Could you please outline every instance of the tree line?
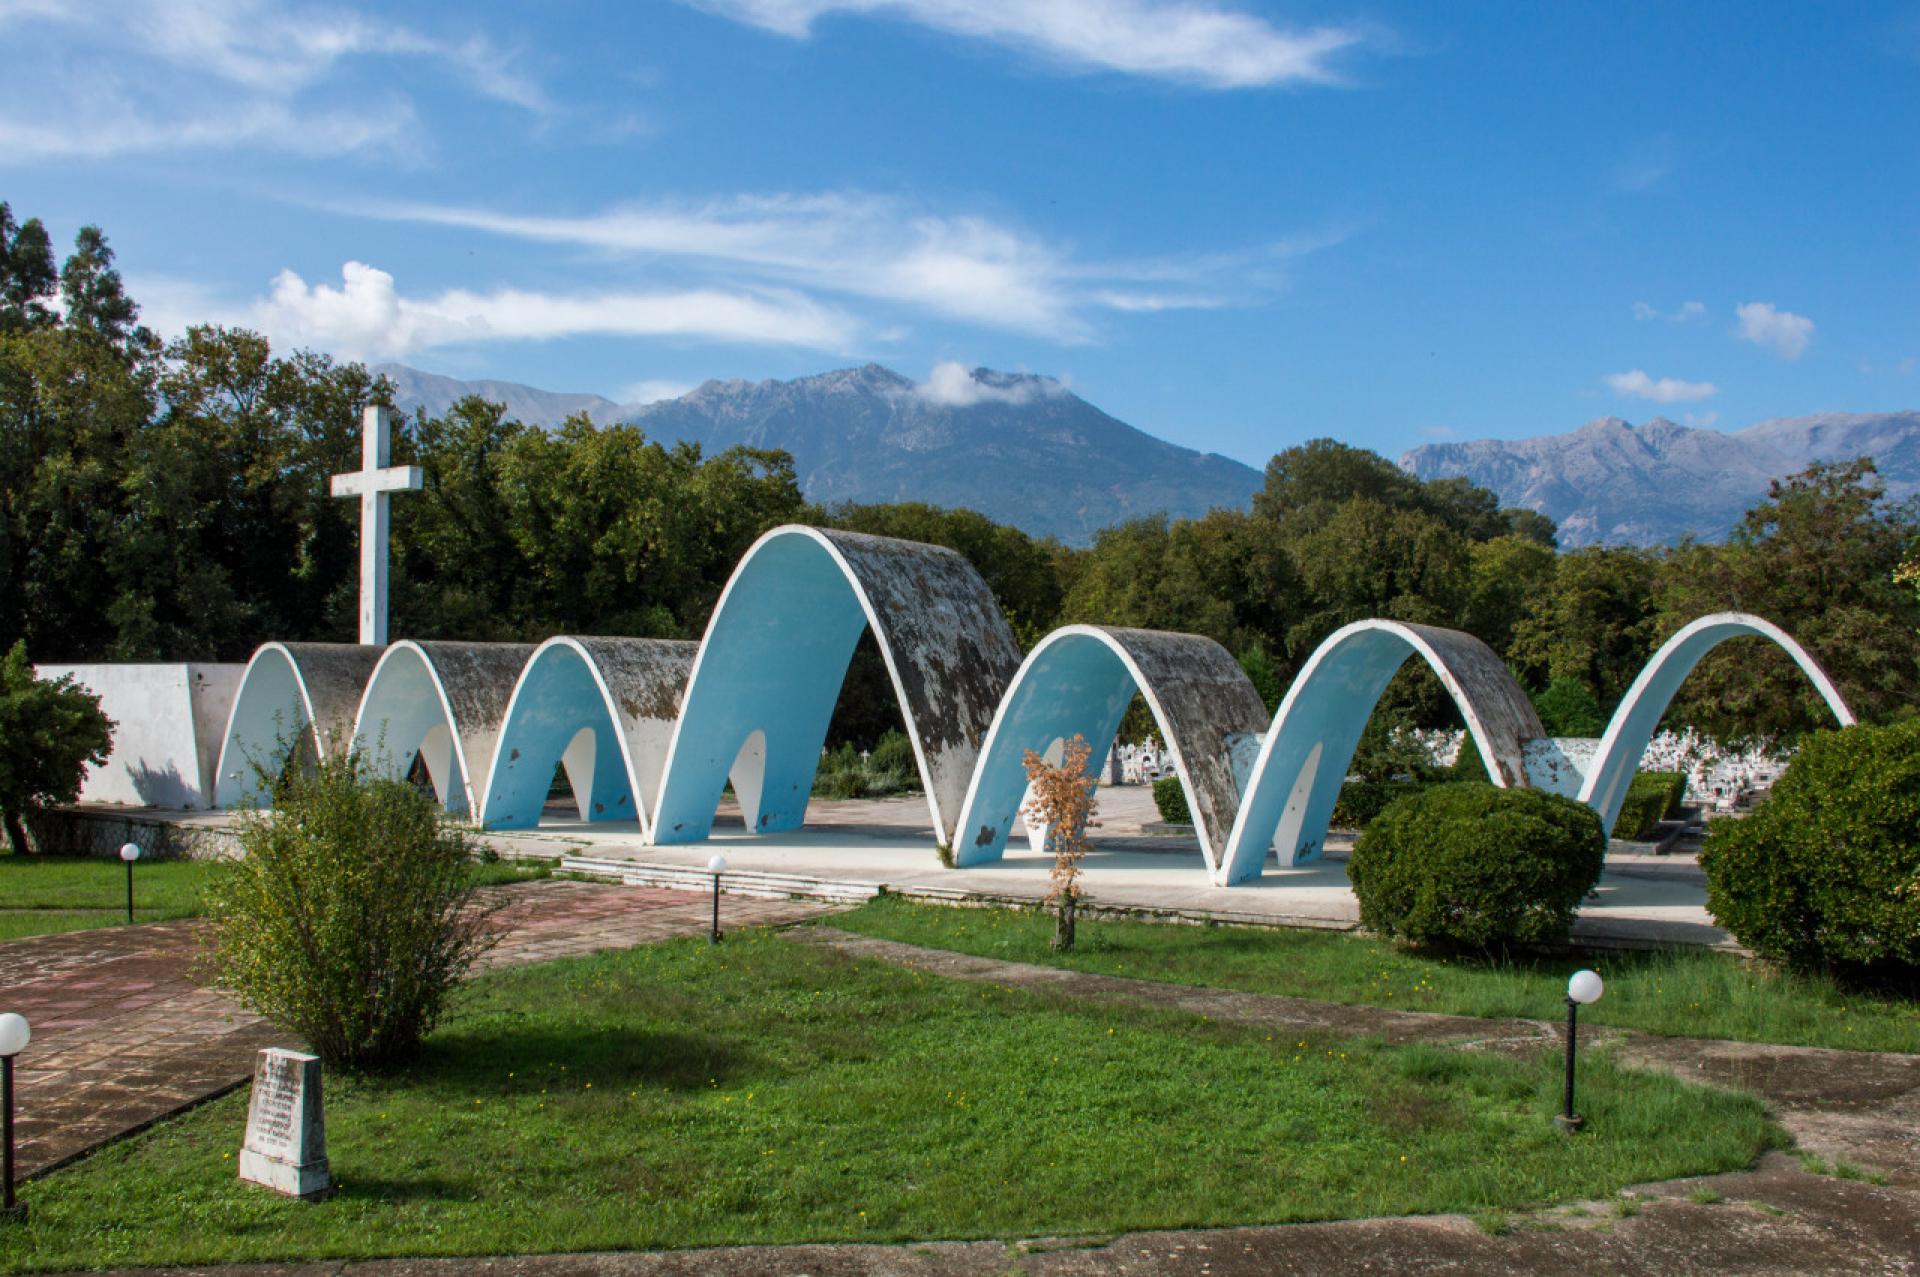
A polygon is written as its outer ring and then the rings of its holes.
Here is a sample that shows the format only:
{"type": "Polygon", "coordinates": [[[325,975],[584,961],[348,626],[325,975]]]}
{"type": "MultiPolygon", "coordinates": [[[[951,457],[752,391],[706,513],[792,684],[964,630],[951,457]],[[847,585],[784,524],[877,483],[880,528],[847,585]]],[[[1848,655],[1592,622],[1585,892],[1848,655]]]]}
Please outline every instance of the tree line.
{"type": "MultiPolygon", "coordinates": [[[[438,416],[413,415],[394,439],[395,463],[422,466],[425,488],[393,502],[392,632],[410,637],[532,641],[561,633],[697,638],[735,562],[760,533],[783,522],[808,522],[950,545],[978,566],[1025,645],[1072,621],[1205,633],[1233,651],[1272,705],[1321,640],[1349,621],[1375,616],[1465,629],[1490,643],[1537,698],[1550,731],[1592,734],[1663,638],[1704,611],[1749,610],[1782,624],[1817,655],[1863,718],[1893,721],[1920,711],[1920,596],[1898,573],[1920,538],[1920,509],[1887,500],[1870,459],[1817,466],[1774,485],[1724,544],[1556,550],[1553,523],[1463,479],[1418,480],[1377,454],[1320,438],[1274,455],[1249,509],[1118,523],[1080,550],[972,513],[909,503],[817,507],[804,499],[787,453],[656,441],[632,424],[597,425],[578,415],[552,431],[506,418],[502,406],[471,397],[438,416]]],[[[361,408],[393,397],[387,380],[315,352],[278,353],[256,332],[203,325],[168,343],[141,327],[100,229],[85,227],[58,268],[45,227],[0,205],[0,589],[0,651],[22,640],[35,661],[241,660],[266,639],[353,641],[357,624],[357,503],[329,496],[329,475],[358,468],[361,408]]],[[[1722,648],[1688,683],[1671,719],[1719,737],[1790,737],[1824,721],[1822,705],[1786,659],[1757,643],[1722,648]]],[[[867,745],[896,717],[871,641],[857,654],[834,734],[867,745]]],[[[1436,680],[1412,666],[1390,688],[1381,722],[1435,726],[1457,721],[1436,680]]]]}

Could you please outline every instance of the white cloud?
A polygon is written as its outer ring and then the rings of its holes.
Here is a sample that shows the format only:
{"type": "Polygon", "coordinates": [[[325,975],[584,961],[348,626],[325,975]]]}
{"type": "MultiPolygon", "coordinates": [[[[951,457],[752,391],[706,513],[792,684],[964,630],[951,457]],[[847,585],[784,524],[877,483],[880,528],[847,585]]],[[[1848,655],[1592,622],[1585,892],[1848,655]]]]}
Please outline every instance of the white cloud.
{"type": "Polygon", "coordinates": [[[639,405],[680,398],[695,388],[694,383],[660,379],[648,379],[631,384],[617,394],[622,405],[639,405]]]}
{"type": "Polygon", "coordinates": [[[1708,411],[1700,413],[1683,413],[1683,421],[1688,427],[1703,428],[1709,428],[1715,425],[1719,419],[1720,414],[1716,411],[1708,411]]]}
{"type": "Polygon", "coordinates": [[[1204,0],[682,0],[708,11],[793,38],[808,37],[817,18],[841,13],[897,17],[950,34],[1021,48],[1071,68],[1117,72],[1217,89],[1339,83],[1333,63],[1338,55],[1363,43],[1363,35],[1355,28],[1327,26],[1296,30],[1283,30],[1253,15],[1204,0]]]}
{"type": "Polygon", "coordinates": [[[1719,387],[1707,382],[1690,382],[1673,378],[1652,378],[1644,371],[1636,369],[1628,372],[1610,374],[1602,379],[1617,396],[1645,399],[1664,404],[1699,401],[1715,395],[1719,387]]]}
{"type": "Polygon", "coordinates": [[[0,5],[0,35],[19,67],[0,84],[0,158],[95,157],[136,152],[251,147],[308,155],[378,152],[403,156],[419,148],[418,119],[399,77],[348,86],[339,83],[350,60],[406,59],[447,69],[472,93],[542,116],[553,109],[539,83],[519,68],[519,58],[475,31],[445,38],[351,9],[301,7],[278,0],[92,0],[88,3],[0,5]]]}
{"type": "Polygon", "coordinates": [[[967,406],[983,402],[1028,403],[1040,398],[1066,394],[1065,388],[1052,378],[1024,377],[1006,383],[979,380],[964,364],[954,361],[943,361],[934,365],[926,381],[915,386],[914,393],[921,398],[936,404],[953,407],[967,406]]]}
{"type": "Polygon", "coordinates": [[[1776,308],[1772,302],[1750,302],[1736,307],[1739,322],[1736,332],[1738,337],[1769,349],[1787,361],[1797,361],[1805,352],[1813,336],[1816,324],[1809,318],[1776,308]]]}
{"type": "Polygon", "coordinates": [[[215,322],[258,329],[282,347],[305,346],[353,359],[400,358],[423,349],[482,342],[546,340],[585,335],[699,339],[846,352],[855,344],[856,324],[844,314],[793,292],[726,292],[712,289],[566,294],[507,289],[484,293],[456,289],[418,298],[402,295],[389,272],[351,260],[343,266],[341,284],[309,283],[291,270],[278,274],[268,294],[243,305],[222,304],[192,286],[162,284],[146,294],[148,320],[164,333],[178,333],[187,322],[215,322]]]}
{"type": "Polygon", "coordinates": [[[981,215],[934,213],[900,199],[856,192],[745,195],[702,203],[631,204],[583,216],[524,215],[435,205],[367,206],[347,210],[382,218],[464,228],[537,242],[569,245],[759,283],[798,287],[906,306],[944,317],[1071,342],[1088,341],[1096,333],[1090,315],[1219,306],[1266,295],[1282,285],[1287,261],[1341,241],[1335,233],[1278,242],[1245,252],[1140,261],[1087,261],[1063,247],[981,215]]]}
{"type": "Polygon", "coordinates": [[[1656,307],[1644,301],[1636,301],[1633,305],[1633,317],[1639,321],[1663,320],[1676,323],[1683,323],[1705,318],[1708,310],[1702,302],[1690,300],[1684,302],[1674,312],[1663,312],[1656,307]]]}

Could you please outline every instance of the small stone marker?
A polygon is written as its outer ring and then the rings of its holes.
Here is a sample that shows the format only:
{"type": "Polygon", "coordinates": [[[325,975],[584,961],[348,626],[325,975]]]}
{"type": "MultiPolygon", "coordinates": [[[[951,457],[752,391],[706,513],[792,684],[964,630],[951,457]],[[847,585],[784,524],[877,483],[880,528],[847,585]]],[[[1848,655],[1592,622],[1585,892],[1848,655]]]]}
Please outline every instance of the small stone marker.
{"type": "Polygon", "coordinates": [[[325,1146],[320,1061],[315,1055],[274,1048],[259,1051],[238,1172],[240,1179],[267,1186],[287,1195],[311,1199],[331,1192],[333,1186],[325,1146]]]}

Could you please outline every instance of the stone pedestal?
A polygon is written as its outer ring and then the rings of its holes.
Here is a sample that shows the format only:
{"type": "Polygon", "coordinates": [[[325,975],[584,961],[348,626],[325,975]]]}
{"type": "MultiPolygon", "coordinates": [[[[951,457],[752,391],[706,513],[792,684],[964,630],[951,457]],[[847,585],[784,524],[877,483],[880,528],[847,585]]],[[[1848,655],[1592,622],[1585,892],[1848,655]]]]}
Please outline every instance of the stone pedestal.
{"type": "Polygon", "coordinates": [[[239,1161],[238,1177],[298,1198],[315,1198],[332,1193],[333,1187],[326,1152],[320,1063],[317,1056],[275,1048],[259,1051],[250,1102],[245,1138],[239,1161]]]}

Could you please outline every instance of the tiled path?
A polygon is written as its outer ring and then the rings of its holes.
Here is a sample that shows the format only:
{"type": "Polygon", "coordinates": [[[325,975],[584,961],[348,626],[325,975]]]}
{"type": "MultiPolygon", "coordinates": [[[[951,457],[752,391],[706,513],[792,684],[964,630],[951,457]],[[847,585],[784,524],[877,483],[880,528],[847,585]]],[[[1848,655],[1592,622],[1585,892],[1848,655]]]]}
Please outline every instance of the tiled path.
{"type": "MultiPolygon", "coordinates": [[[[33,1043],[17,1060],[19,1172],[37,1175],[173,1113],[232,1089],[251,1077],[254,1054],[260,1047],[297,1045],[285,1034],[193,981],[189,970],[196,950],[193,921],[181,921],[69,933],[0,943],[0,1009],[25,1014],[33,1028],[33,1043]]],[[[482,965],[493,966],[543,961],[706,931],[712,903],[704,894],[551,880],[503,888],[505,936],[482,965]]],[[[725,898],[722,927],[793,922],[832,910],[817,902],[725,898]]]]}

